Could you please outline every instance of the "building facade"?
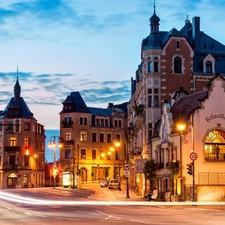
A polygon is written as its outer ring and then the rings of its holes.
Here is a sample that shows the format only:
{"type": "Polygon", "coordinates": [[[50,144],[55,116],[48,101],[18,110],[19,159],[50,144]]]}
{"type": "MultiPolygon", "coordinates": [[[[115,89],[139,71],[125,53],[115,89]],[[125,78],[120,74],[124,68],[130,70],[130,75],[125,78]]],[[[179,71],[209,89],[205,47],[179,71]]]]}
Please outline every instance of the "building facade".
{"type": "Polygon", "coordinates": [[[77,186],[82,182],[90,182],[98,181],[104,178],[109,178],[122,177],[125,160],[126,144],[124,141],[125,136],[124,131],[127,126],[127,103],[119,105],[114,105],[110,102],[107,108],[98,108],[88,107],[85,103],[79,92],[71,92],[62,103],[63,107],[60,113],[60,139],[64,145],[60,149],[59,168],[62,175],[61,177],[60,184],[64,186],[77,186]],[[121,146],[117,148],[114,144],[117,135],[119,135],[121,146]],[[113,151],[109,151],[113,144],[114,147],[113,151]]]}
{"type": "MultiPolygon", "coordinates": [[[[132,150],[134,154],[134,162],[138,160],[152,157],[152,138],[155,127],[157,127],[162,115],[162,105],[166,102],[172,106],[176,100],[183,96],[186,96],[195,93],[204,89],[211,78],[215,76],[218,71],[223,77],[225,73],[225,46],[200,30],[200,17],[194,17],[191,22],[187,16],[184,26],[179,30],[173,28],[169,31],[160,31],[159,23],[160,19],[156,14],[154,5],[154,12],[150,19],[150,33],[147,37],[143,39],[141,46],[141,62],[137,69],[135,79],[131,77],[131,98],[128,107],[128,123],[133,125],[138,131],[137,135],[133,141],[133,145],[132,150]]],[[[137,169],[132,180],[134,181],[133,185],[144,195],[146,186],[143,174],[137,169]]],[[[143,163],[136,164],[135,168],[142,166],[143,168],[143,163]]]]}
{"type": "Polygon", "coordinates": [[[0,185],[1,188],[10,188],[33,187],[43,187],[45,184],[45,135],[44,126],[38,123],[24,100],[21,96],[21,89],[18,78],[14,87],[14,97],[12,97],[5,109],[0,114],[0,185]]]}
{"type": "Polygon", "coordinates": [[[152,149],[151,156],[155,163],[160,167],[155,167],[156,171],[156,176],[153,181],[154,185],[158,188],[160,200],[166,200],[165,194],[169,191],[172,195],[170,200],[199,201],[224,201],[225,195],[225,139],[225,117],[224,112],[225,106],[224,102],[225,98],[225,79],[218,74],[210,80],[206,89],[178,99],[171,108],[169,103],[163,104],[163,113],[158,127],[152,139],[152,149]],[[182,131],[178,129],[181,124],[185,127],[182,131]]]}

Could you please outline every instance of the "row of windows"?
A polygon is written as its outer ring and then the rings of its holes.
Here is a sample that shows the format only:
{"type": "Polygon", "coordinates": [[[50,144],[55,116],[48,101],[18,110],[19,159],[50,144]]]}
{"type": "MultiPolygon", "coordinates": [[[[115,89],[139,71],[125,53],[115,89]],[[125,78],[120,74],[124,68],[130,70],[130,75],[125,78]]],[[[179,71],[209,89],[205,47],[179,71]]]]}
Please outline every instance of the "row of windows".
{"type": "MultiPolygon", "coordinates": [[[[94,131],[91,135],[91,142],[110,143],[112,142],[112,134],[108,133],[107,134],[103,133],[94,133],[94,131]]],[[[80,131],[80,135],[79,137],[81,138],[79,138],[81,142],[85,142],[88,141],[88,135],[87,131],[80,131]]],[[[71,141],[72,139],[72,137],[71,132],[66,132],[65,135],[65,140],[67,141],[71,141]]]]}
{"type": "MultiPolygon", "coordinates": [[[[8,156],[8,160],[7,165],[10,166],[18,166],[17,163],[18,159],[17,161],[17,156],[13,154],[11,154],[8,156]]],[[[44,161],[42,157],[38,158],[36,158],[36,166],[40,167],[40,168],[44,166],[44,161]]],[[[23,158],[23,166],[29,166],[30,156],[28,155],[24,155],[23,158]]],[[[1,159],[0,161],[0,167],[1,165],[1,159]]]]}
{"type": "MultiPolygon", "coordinates": [[[[9,121],[6,126],[2,124],[4,123],[2,121],[0,124],[0,131],[3,131],[3,126],[7,127],[6,128],[6,131],[18,133],[22,132],[21,131],[21,126],[20,121],[19,119],[15,119],[15,121],[9,121]]],[[[25,122],[24,125],[24,131],[30,131],[30,124],[29,122],[25,122]]],[[[37,132],[41,134],[43,133],[43,126],[37,126],[37,132]]]]}
{"type": "MultiPolygon", "coordinates": [[[[158,73],[159,71],[159,62],[158,57],[154,57],[152,60],[152,57],[149,57],[148,60],[148,73],[158,73]]],[[[182,74],[183,73],[182,68],[182,58],[178,56],[176,56],[173,60],[173,67],[174,73],[178,74],[182,74]]],[[[214,63],[211,62],[213,61],[205,61],[207,62],[203,62],[203,72],[206,73],[214,73],[214,63]]]]}
{"type": "MultiPolygon", "coordinates": [[[[111,152],[107,152],[107,153],[103,150],[96,151],[98,150],[94,149],[92,151],[92,159],[107,160],[113,160],[113,154],[108,154],[111,152]],[[97,154],[98,152],[98,156],[97,154]]],[[[72,150],[70,149],[65,149],[65,159],[71,159],[73,157],[72,152],[72,150]]],[[[85,149],[80,149],[80,152],[79,159],[86,159],[87,157],[87,150],[85,149]]],[[[115,151],[115,160],[119,160],[119,151],[115,151]]]]}
{"type": "MultiPolygon", "coordinates": [[[[95,122],[96,126],[106,127],[110,127],[110,122],[109,118],[96,118],[95,122]]],[[[88,125],[88,122],[87,117],[80,117],[80,122],[79,120],[80,125],[88,125]]],[[[120,120],[114,120],[114,127],[122,127],[122,121],[120,120]]],[[[72,117],[64,117],[64,121],[63,122],[67,124],[71,122],[72,122],[72,117]]]]}

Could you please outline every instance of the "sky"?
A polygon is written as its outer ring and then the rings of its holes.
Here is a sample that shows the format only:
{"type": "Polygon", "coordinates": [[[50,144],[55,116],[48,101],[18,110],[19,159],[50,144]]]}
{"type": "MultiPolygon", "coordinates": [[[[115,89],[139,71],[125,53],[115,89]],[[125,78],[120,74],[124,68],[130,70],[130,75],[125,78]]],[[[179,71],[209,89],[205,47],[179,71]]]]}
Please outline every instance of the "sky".
{"type": "MultiPolygon", "coordinates": [[[[62,108],[61,102],[73,91],[79,91],[88,106],[106,108],[109,102],[116,104],[129,101],[130,97],[130,83],[131,77],[135,77],[136,70],[141,61],[141,41],[150,34],[149,18],[153,15],[154,0],[30,0],[0,0],[0,109],[3,110],[13,95],[13,89],[18,75],[21,88],[21,95],[39,123],[43,124],[46,130],[59,130],[59,113],[62,108]]],[[[201,24],[201,30],[221,43],[225,44],[224,26],[225,22],[223,15],[225,11],[225,0],[181,0],[177,1],[171,0],[155,0],[156,13],[160,18],[160,31],[168,31],[174,28],[180,30],[184,25],[187,14],[190,20],[195,16],[200,16],[201,24]]]]}

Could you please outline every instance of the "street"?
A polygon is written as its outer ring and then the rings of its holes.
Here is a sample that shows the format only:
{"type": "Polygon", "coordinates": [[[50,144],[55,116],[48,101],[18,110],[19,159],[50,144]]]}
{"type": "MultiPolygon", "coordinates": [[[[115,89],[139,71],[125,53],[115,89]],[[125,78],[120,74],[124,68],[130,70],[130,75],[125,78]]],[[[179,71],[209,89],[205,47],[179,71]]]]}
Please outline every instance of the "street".
{"type": "Polygon", "coordinates": [[[43,188],[19,189],[11,189],[0,190],[0,225],[28,225],[26,224],[41,225],[90,224],[94,225],[101,224],[122,224],[126,225],[143,224],[161,225],[170,224],[189,224],[208,225],[215,224],[220,225],[224,224],[225,217],[224,213],[225,205],[207,205],[203,206],[183,205],[162,205],[144,201],[141,197],[130,191],[130,199],[126,199],[125,190],[109,190],[106,188],[100,188],[99,185],[91,184],[81,189],[43,188]]]}

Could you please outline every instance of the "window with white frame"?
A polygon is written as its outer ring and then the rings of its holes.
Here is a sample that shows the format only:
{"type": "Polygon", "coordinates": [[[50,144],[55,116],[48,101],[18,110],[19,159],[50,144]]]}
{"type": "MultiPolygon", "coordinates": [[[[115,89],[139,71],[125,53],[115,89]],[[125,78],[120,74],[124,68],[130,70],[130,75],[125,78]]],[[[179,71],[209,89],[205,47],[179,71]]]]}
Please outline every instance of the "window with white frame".
{"type": "Polygon", "coordinates": [[[212,62],[210,61],[206,61],[205,66],[205,72],[208,73],[212,73],[212,62]]]}
{"type": "Polygon", "coordinates": [[[157,73],[159,72],[159,62],[158,57],[154,57],[154,72],[157,73]]]}
{"type": "Polygon", "coordinates": [[[152,73],[153,72],[152,67],[152,58],[150,56],[148,59],[148,73],[152,73]]]}
{"type": "Polygon", "coordinates": [[[148,107],[159,107],[159,89],[157,88],[149,88],[148,91],[147,100],[148,98],[148,107]]]}

